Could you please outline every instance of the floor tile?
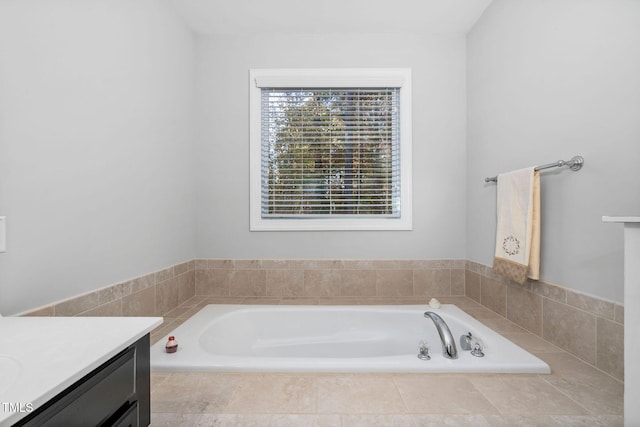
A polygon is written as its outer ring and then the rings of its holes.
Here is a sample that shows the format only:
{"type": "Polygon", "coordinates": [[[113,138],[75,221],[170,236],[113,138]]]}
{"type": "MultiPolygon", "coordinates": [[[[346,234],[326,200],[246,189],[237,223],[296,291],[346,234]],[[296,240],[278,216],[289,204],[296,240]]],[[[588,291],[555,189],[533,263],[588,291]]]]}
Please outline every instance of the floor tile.
{"type": "Polygon", "coordinates": [[[171,413],[155,413],[151,412],[151,426],[154,427],[195,427],[197,423],[201,416],[200,414],[193,414],[171,413]]]}
{"type": "Polygon", "coordinates": [[[485,417],[490,427],[512,427],[516,426],[519,427],[562,427],[563,425],[560,421],[554,420],[553,416],[547,415],[486,415],[485,417]]]}
{"type": "Polygon", "coordinates": [[[378,414],[360,414],[356,415],[342,415],[341,418],[342,426],[355,427],[407,427],[415,425],[411,415],[400,415],[378,414]]]}
{"type": "Polygon", "coordinates": [[[553,416],[552,418],[561,425],[567,427],[623,427],[624,423],[623,420],[623,416],[553,416]]]}
{"type": "Polygon", "coordinates": [[[312,376],[302,376],[279,374],[247,374],[239,376],[239,381],[224,411],[226,413],[316,413],[316,379],[312,376]]]}
{"type": "Polygon", "coordinates": [[[307,427],[338,427],[342,425],[341,422],[340,415],[336,414],[274,414],[271,418],[270,427],[298,427],[302,426],[307,427]]]}
{"type": "Polygon", "coordinates": [[[194,426],[195,427],[260,427],[269,426],[270,420],[270,414],[202,414],[194,426]]]}
{"type": "Polygon", "coordinates": [[[155,413],[207,413],[222,412],[229,402],[230,397],[239,382],[239,376],[230,374],[192,373],[173,373],[154,389],[151,395],[151,411],[155,413]]]}
{"type": "Polygon", "coordinates": [[[469,380],[461,376],[421,375],[397,375],[394,380],[410,413],[445,414],[467,414],[471,415],[484,414],[496,414],[500,412],[479,392],[469,380]]]}
{"type": "Polygon", "coordinates": [[[402,414],[405,410],[403,402],[393,381],[393,377],[389,375],[337,375],[321,376],[317,377],[318,399],[318,413],[344,413],[348,414],[367,413],[371,414],[390,413],[402,414]]]}
{"type": "Polygon", "coordinates": [[[477,427],[490,427],[490,425],[482,415],[413,415],[413,425],[417,427],[439,427],[443,426],[450,427],[466,427],[470,426],[477,427]]]}
{"type": "Polygon", "coordinates": [[[604,374],[589,377],[579,376],[568,377],[554,376],[544,379],[557,389],[589,411],[592,415],[615,415],[623,413],[624,401],[624,385],[604,374]]]}
{"type": "Polygon", "coordinates": [[[481,393],[497,407],[502,414],[513,415],[540,415],[544,414],[587,415],[587,411],[541,378],[537,376],[497,376],[492,378],[472,377],[470,380],[481,393]]]}
{"type": "Polygon", "coordinates": [[[552,367],[552,374],[570,378],[575,377],[587,379],[606,375],[594,367],[580,360],[576,357],[566,352],[562,352],[560,353],[541,353],[537,355],[552,367]]]}

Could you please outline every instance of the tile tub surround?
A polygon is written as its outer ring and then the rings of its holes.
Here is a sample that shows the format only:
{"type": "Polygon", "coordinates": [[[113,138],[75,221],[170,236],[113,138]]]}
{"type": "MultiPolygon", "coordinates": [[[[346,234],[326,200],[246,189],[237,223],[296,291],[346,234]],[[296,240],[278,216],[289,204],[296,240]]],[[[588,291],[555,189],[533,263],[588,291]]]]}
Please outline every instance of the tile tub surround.
{"type": "MultiPolygon", "coordinates": [[[[153,426],[257,425],[262,426],[296,426],[300,425],[331,426],[418,426],[463,425],[486,426],[538,425],[553,426],[580,425],[623,426],[623,383],[544,340],[470,298],[462,296],[442,297],[446,303],[454,303],[473,316],[488,324],[519,345],[549,363],[552,369],[551,375],[508,374],[332,374],[169,372],[152,372],[151,399],[153,426]]],[[[165,316],[165,334],[208,303],[251,303],[256,297],[205,296],[197,295],[165,316]]],[[[276,303],[296,303],[297,299],[272,297],[264,298],[276,303]]],[[[307,303],[321,303],[323,298],[300,298],[307,303]]],[[[152,342],[162,338],[161,330],[152,333],[152,342]]],[[[380,301],[378,297],[362,298],[365,303],[380,301]]]]}
{"type": "Polygon", "coordinates": [[[169,312],[195,295],[195,264],[193,260],[171,266],[158,271],[112,285],[84,294],[26,312],[21,315],[28,316],[162,316],[169,312]]]}
{"type": "Polygon", "coordinates": [[[503,278],[492,271],[490,267],[467,260],[465,275],[465,295],[487,308],[511,321],[519,327],[540,337],[577,357],[587,363],[620,380],[624,380],[624,306],[573,291],[564,287],[541,281],[529,281],[521,285],[503,278]]]}
{"type": "MultiPolygon", "coordinates": [[[[345,304],[420,304],[433,297],[439,298],[465,296],[487,308],[480,315],[490,312],[509,319],[521,331],[525,329],[618,379],[623,380],[623,306],[541,281],[520,285],[504,279],[487,266],[468,260],[287,260],[195,259],[89,293],[31,311],[24,315],[64,316],[165,316],[162,330],[169,328],[188,311],[182,304],[196,296],[205,296],[224,303],[345,304]]],[[[494,328],[490,318],[487,325],[494,328]]]]}
{"type": "Polygon", "coordinates": [[[465,260],[246,260],[196,259],[195,263],[196,273],[196,295],[204,295],[234,297],[313,298],[323,298],[327,299],[357,297],[362,298],[385,298],[391,303],[396,298],[465,295],[465,260]]]}

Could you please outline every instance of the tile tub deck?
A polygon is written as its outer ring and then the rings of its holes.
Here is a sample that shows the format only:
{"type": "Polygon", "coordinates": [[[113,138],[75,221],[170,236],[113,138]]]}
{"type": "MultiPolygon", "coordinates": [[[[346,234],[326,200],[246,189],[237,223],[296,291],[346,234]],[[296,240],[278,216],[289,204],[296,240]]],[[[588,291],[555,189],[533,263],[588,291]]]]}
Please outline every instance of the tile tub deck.
{"type": "MultiPolygon", "coordinates": [[[[552,369],[551,375],[519,374],[363,374],[211,373],[152,372],[151,412],[153,426],[365,426],[437,426],[442,425],[507,426],[520,425],[567,426],[623,426],[623,383],[555,346],[466,297],[440,297],[441,302],[455,304],[493,329],[548,363],[552,369]]],[[[382,302],[374,298],[313,299],[247,298],[196,296],[165,315],[165,323],[152,333],[152,343],[162,338],[205,305],[210,303],[301,304],[373,304],[382,302]]],[[[387,304],[409,304],[424,303],[414,298],[400,298],[383,301],[387,304]]]]}

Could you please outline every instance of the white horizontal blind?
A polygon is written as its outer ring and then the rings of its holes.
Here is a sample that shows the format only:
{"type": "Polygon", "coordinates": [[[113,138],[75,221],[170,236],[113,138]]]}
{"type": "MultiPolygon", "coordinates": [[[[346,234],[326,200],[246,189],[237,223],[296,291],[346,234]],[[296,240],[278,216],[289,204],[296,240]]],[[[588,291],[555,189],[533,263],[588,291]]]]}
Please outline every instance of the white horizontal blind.
{"type": "Polygon", "coordinates": [[[396,218],[400,216],[400,88],[300,88],[272,88],[262,87],[261,92],[261,214],[263,218],[363,217],[396,218]]]}

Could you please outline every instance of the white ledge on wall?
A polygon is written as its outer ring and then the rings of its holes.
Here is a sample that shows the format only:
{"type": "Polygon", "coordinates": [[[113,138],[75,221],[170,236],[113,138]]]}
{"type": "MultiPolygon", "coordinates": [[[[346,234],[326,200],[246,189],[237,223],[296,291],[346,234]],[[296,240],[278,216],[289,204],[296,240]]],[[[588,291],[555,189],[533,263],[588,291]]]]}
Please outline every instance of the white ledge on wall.
{"type": "Polygon", "coordinates": [[[606,223],[640,223],[640,216],[603,216],[602,221],[606,223]]]}

